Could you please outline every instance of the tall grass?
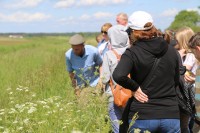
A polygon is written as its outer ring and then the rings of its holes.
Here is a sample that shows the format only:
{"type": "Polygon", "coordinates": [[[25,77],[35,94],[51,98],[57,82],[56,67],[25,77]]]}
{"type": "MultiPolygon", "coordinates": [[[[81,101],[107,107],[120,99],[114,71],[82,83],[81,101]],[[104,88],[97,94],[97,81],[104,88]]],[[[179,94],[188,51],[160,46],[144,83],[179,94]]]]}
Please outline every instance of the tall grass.
{"type": "MultiPolygon", "coordinates": [[[[41,37],[26,37],[21,40],[12,40],[8,38],[0,39],[0,98],[1,96],[0,105],[0,132],[9,133],[20,133],[24,132],[47,133],[73,132],[77,131],[84,132],[110,132],[110,127],[107,114],[107,99],[97,94],[88,93],[79,101],[74,95],[73,89],[70,82],[69,76],[66,70],[64,53],[70,48],[68,41],[69,37],[65,36],[43,36],[41,37]]],[[[87,37],[86,42],[87,43],[95,45],[95,38],[87,37]]],[[[96,88],[87,88],[91,90],[96,88]]]]}

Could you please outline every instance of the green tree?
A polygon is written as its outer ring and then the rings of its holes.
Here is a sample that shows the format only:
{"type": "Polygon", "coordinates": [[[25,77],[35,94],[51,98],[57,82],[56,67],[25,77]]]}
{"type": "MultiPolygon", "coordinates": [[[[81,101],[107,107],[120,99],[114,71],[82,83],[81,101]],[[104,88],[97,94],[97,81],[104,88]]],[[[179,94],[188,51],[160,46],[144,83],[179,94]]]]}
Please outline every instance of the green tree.
{"type": "Polygon", "coordinates": [[[180,11],[175,17],[175,19],[171,24],[168,29],[173,29],[175,30],[181,27],[187,26],[193,29],[195,32],[200,31],[200,25],[199,27],[200,21],[200,16],[198,12],[196,11],[190,11],[182,10],[184,11],[180,11]]]}

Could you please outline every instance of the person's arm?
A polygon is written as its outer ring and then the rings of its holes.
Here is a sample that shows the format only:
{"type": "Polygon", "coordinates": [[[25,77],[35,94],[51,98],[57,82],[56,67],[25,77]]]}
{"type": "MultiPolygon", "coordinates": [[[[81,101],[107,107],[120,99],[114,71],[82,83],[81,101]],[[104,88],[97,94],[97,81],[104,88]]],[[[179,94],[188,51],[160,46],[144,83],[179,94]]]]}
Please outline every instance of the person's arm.
{"type": "Polygon", "coordinates": [[[195,81],[195,74],[191,72],[191,69],[195,66],[196,60],[195,56],[191,53],[188,53],[186,56],[186,58],[184,62],[185,63],[183,63],[187,70],[184,76],[185,80],[190,83],[193,84],[195,81]]]}
{"type": "Polygon", "coordinates": [[[100,76],[103,84],[105,84],[109,82],[111,75],[111,71],[109,67],[109,62],[108,58],[107,53],[106,53],[103,58],[103,62],[102,66],[101,75],[100,76]]]}
{"type": "Polygon", "coordinates": [[[133,98],[134,96],[137,101],[138,99],[138,101],[143,103],[148,101],[148,97],[142,90],[139,86],[139,84],[135,81],[128,77],[128,75],[131,71],[134,64],[130,57],[126,54],[123,54],[120,61],[117,66],[113,73],[113,76],[112,74],[114,81],[115,79],[115,82],[119,84],[125,88],[130,89],[132,92],[133,98]]]}
{"type": "Polygon", "coordinates": [[[75,74],[73,73],[74,69],[73,70],[72,65],[70,59],[70,55],[71,54],[67,53],[65,55],[66,58],[66,62],[67,70],[69,74],[72,84],[73,87],[75,88],[77,86],[77,82],[75,78],[75,74]]]}
{"type": "Polygon", "coordinates": [[[125,88],[129,89],[133,91],[136,91],[139,87],[138,83],[133,80],[132,79],[128,77],[128,73],[129,75],[131,71],[133,66],[134,66],[134,63],[130,56],[131,56],[131,55],[130,51],[126,51],[121,57],[120,61],[119,62],[112,75],[115,82],[124,87],[125,88]]]}
{"type": "Polygon", "coordinates": [[[73,72],[69,72],[70,80],[71,78],[72,87],[76,88],[77,84],[77,82],[75,78],[75,74],[73,72]]]}

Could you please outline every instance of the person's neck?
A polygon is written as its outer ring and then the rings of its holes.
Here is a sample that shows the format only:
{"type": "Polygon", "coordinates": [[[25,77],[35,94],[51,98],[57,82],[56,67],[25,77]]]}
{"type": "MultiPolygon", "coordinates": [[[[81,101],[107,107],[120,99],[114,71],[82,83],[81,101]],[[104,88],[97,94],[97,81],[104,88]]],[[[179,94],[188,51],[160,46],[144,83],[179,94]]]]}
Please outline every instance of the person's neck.
{"type": "Polygon", "coordinates": [[[82,54],[80,55],[78,55],[82,58],[84,56],[85,52],[85,48],[84,47],[82,54]]]}

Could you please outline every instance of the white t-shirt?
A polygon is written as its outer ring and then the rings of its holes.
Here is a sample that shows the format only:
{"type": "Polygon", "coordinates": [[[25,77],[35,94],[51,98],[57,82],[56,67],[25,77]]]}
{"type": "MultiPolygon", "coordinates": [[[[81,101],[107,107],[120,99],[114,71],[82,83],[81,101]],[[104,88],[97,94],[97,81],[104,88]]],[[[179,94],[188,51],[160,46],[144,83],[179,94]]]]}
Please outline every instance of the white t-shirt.
{"type": "Polygon", "coordinates": [[[198,66],[197,60],[194,55],[193,53],[187,53],[186,57],[183,63],[183,65],[186,65],[191,66],[191,70],[195,75],[196,73],[196,71],[199,65],[198,66]]]}

